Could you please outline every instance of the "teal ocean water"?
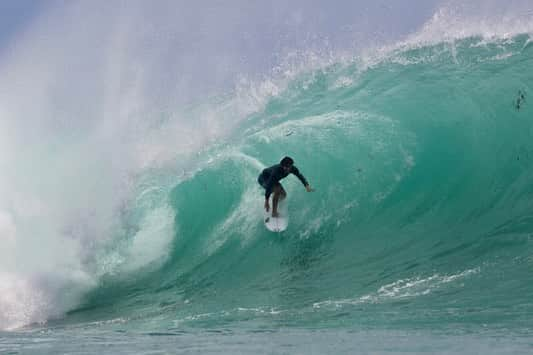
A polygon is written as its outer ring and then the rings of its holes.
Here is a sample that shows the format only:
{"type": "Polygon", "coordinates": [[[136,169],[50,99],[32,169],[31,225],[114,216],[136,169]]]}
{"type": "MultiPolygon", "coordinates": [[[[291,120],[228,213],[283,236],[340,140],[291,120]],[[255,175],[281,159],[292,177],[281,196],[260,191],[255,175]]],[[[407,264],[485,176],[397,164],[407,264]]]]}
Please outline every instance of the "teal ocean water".
{"type": "MultiPolygon", "coordinates": [[[[227,135],[196,146],[194,140],[169,163],[149,166],[127,177],[128,192],[109,189],[124,197],[108,214],[93,213],[94,220],[105,221],[105,230],[76,224],[61,232],[82,237],[85,253],[76,253],[76,264],[65,260],[65,265],[19,280],[15,268],[30,270],[14,262],[1,273],[3,285],[0,349],[9,353],[171,353],[175,352],[270,353],[408,352],[525,353],[533,350],[533,44],[528,34],[515,34],[509,37],[470,37],[426,43],[405,43],[374,54],[334,60],[296,72],[282,80],[262,83],[276,88],[262,98],[261,105],[228,124],[227,135]],[[262,192],[255,179],[261,170],[288,154],[317,191],[308,194],[294,176],[282,181],[288,193],[289,228],[281,234],[269,233],[262,224],[262,192]],[[84,235],[105,231],[106,238],[92,242],[84,235]]],[[[187,114],[215,106],[219,115],[239,95],[216,97],[184,109],[187,114]]],[[[5,234],[20,232],[16,212],[0,214],[5,234]]],[[[54,250],[68,250],[71,246],[63,242],[54,250]]],[[[164,115],[161,126],[172,121],[164,115]]]]}

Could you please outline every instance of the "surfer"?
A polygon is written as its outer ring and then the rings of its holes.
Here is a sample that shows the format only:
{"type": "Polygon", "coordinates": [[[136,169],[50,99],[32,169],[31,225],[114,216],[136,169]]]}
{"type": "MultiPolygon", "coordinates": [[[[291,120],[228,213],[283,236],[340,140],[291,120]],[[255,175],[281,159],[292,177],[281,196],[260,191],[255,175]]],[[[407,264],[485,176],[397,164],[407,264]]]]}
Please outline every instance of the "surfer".
{"type": "Polygon", "coordinates": [[[314,191],[309,185],[305,178],[294,165],[293,159],[289,157],[284,157],[279,163],[263,170],[258,178],[258,182],[265,190],[265,200],[264,207],[267,212],[270,210],[269,199],[270,195],[273,193],[272,217],[279,217],[277,210],[279,198],[283,200],[286,196],[286,192],[279,181],[292,173],[292,174],[296,175],[305,187],[308,193],[314,191]]]}

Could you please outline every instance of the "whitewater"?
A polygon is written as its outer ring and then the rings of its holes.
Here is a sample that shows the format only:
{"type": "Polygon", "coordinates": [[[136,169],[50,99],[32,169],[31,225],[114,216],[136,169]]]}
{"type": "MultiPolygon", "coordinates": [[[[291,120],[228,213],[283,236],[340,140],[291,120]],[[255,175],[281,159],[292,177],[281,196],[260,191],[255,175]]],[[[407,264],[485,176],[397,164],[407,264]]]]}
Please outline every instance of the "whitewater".
{"type": "Polygon", "coordinates": [[[528,6],[503,15],[489,7],[482,16],[458,7],[439,6],[424,24],[408,35],[395,40],[343,50],[323,43],[288,52],[265,75],[252,76],[248,67],[227,69],[235,79],[226,91],[185,89],[193,80],[172,64],[163,45],[180,45],[173,35],[185,26],[159,28],[158,37],[143,28],[130,37],[144,11],[109,14],[95,6],[70,6],[44,17],[0,58],[0,313],[0,350],[9,353],[318,353],[430,352],[435,353],[527,353],[533,350],[533,24],[533,10],[528,6]],[[277,162],[288,154],[317,191],[307,194],[295,176],[282,181],[288,194],[289,228],[278,235],[265,230],[262,220],[263,192],[255,179],[262,169],[277,162]],[[75,22],[55,23],[59,13],[75,22]],[[83,56],[90,51],[109,54],[105,56],[83,56]],[[60,35],[62,45],[48,39],[60,35]],[[42,26],[50,29],[41,38],[42,26]]]}

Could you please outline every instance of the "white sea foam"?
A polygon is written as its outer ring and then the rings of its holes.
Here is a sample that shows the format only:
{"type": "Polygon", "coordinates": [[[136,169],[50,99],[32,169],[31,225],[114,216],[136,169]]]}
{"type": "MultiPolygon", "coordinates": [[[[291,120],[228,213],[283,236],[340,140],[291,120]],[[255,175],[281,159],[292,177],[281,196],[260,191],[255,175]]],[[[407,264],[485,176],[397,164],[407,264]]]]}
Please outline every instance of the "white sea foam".
{"type": "Polygon", "coordinates": [[[469,277],[480,272],[480,268],[469,269],[455,274],[448,275],[446,274],[436,274],[426,277],[416,277],[398,280],[380,287],[376,292],[360,296],[356,298],[337,300],[328,300],[314,303],[313,308],[333,307],[338,308],[345,306],[366,303],[380,303],[393,301],[401,299],[418,297],[428,295],[450,283],[469,277]]]}

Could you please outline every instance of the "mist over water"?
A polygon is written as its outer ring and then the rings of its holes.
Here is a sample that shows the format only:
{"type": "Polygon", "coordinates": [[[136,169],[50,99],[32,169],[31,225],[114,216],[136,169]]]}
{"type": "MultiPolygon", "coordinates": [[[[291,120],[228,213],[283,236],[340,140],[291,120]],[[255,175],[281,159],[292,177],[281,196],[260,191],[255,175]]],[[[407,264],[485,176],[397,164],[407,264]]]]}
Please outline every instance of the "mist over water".
{"type": "Polygon", "coordinates": [[[329,329],[356,327],[410,329],[438,323],[443,330],[461,323],[465,329],[528,329],[532,307],[530,230],[531,126],[532,41],[533,7],[525,1],[464,4],[457,2],[340,2],[333,7],[320,2],[222,3],[202,2],[195,5],[165,0],[156,4],[141,2],[54,3],[12,38],[0,53],[0,292],[0,329],[9,330],[47,321],[66,328],[96,324],[123,324],[126,329],[176,330],[185,327],[319,327],[329,329]],[[276,237],[264,230],[261,220],[262,195],[255,181],[259,171],[289,153],[317,191],[308,195],[294,178],[283,180],[289,195],[290,226],[286,233],[276,237]]]}

